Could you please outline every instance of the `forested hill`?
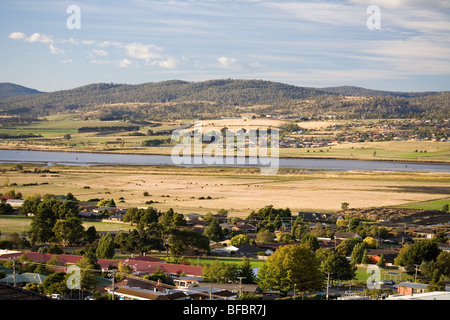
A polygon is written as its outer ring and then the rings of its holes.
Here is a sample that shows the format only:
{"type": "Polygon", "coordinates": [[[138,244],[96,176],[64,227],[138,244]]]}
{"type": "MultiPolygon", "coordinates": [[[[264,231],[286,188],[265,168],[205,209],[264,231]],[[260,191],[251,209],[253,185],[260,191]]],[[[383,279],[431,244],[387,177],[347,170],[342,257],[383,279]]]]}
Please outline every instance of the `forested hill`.
{"type": "Polygon", "coordinates": [[[403,117],[408,116],[449,117],[450,92],[401,93],[387,92],[354,87],[317,88],[301,87],[275,82],[259,80],[236,80],[228,79],[199,82],[189,82],[177,80],[133,85],[106,83],[92,84],[68,90],[22,96],[18,96],[0,99],[0,115],[43,116],[59,113],[82,111],[90,116],[102,119],[147,118],[158,120],[189,118],[211,118],[223,116],[238,116],[243,113],[315,116],[322,114],[334,114],[340,117],[403,117]]]}
{"type": "Polygon", "coordinates": [[[378,96],[391,97],[398,97],[407,98],[422,97],[426,96],[439,94],[439,92],[432,91],[422,92],[407,92],[389,91],[375,90],[352,86],[340,86],[336,87],[329,87],[317,89],[327,93],[334,94],[344,95],[349,96],[374,97],[378,96]]]}

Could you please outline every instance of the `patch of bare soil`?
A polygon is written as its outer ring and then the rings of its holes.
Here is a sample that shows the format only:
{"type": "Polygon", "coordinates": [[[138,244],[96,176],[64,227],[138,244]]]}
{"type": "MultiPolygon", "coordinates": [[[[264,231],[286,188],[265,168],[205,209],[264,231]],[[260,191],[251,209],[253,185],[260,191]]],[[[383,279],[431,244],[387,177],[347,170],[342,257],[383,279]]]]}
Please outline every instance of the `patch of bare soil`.
{"type": "Polygon", "coordinates": [[[374,208],[350,209],[340,212],[343,215],[347,218],[355,217],[355,218],[379,221],[382,220],[393,223],[429,224],[448,223],[450,220],[450,214],[437,210],[412,209],[402,208],[393,208],[381,207],[379,208],[374,208]]]}

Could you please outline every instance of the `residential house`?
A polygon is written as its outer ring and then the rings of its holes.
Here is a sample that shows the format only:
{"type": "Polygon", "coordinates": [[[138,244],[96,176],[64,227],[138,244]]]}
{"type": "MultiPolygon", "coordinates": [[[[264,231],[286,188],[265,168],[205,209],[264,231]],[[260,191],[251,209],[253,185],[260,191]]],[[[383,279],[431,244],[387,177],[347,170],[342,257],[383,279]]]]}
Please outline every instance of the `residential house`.
{"type": "Polygon", "coordinates": [[[450,243],[448,242],[444,243],[437,243],[438,247],[440,250],[450,252],[450,243]]]}
{"type": "Polygon", "coordinates": [[[121,259],[122,264],[126,264],[130,266],[133,270],[133,274],[138,276],[145,275],[149,275],[155,273],[156,270],[159,269],[169,277],[171,278],[178,277],[181,275],[187,276],[200,277],[202,276],[202,267],[196,266],[177,264],[163,263],[159,262],[145,261],[133,259],[121,259]]]}
{"type": "Polygon", "coordinates": [[[22,301],[41,300],[53,300],[52,298],[42,294],[33,291],[27,290],[5,283],[0,283],[0,301],[7,301],[18,300],[22,301]]]}
{"type": "Polygon", "coordinates": [[[21,207],[23,205],[24,201],[25,200],[19,199],[11,198],[7,198],[5,203],[11,205],[11,207],[16,208],[21,207]]]}
{"type": "Polygon", "coordinates": [[[20,274],[16,274],[14,277],[14,274],[9,274],[7,277],[0,279],[0,282],[5,283],[12,284],[16,283],[20,287],[24,287],[27,283],[31,283],[42,284],[46,277],[46,276],[41,274],[35,273],[22,273],[20,274]]]}
{"type": "MultiPolygon", "coordinates": [[[[11,258],[19,258],[23,255],[29,259],[36,262],[41,262],[45,263],[49,261],[55,254],[48,254],[36,252],[21,252],[17,253],[7,254],[0,256],[0,260],[7,260],[11,258]]],[[[75,264],[84,257],[80,255],[60,254],[57,255],[61,265],[64,266],[72,264],[75,264]]],[[[116,267],[120,264],[118,260],[98,259],[98,262],[101,267],[102,271],[106,271],[111,265],[116,267]]],[[[65,267],[59,268],[63,271],[65,271],[65,267]]]]}
{"type": "Polygon", "coordinates": [[[230,253],[234,253],[235,255],[244,256],[255,256],[260,252],[265,251],[260,248],[254,246],[247,243],[242,243],[244,244],[233,245],[226,248],[230,253]]]}
{"type": "Polygon", "coordinates": [[[238,225],[233,225],[231,229],[232,231],[242,233],[253,233],[257,232],[257,227],[251,224],[236,224],[238,225]]]}
{"type": "Polygon", "coordinates": [[[201,277],[189,277],[185,276],[187,277],[174,277],[172,280],[177,288],[188,288],[199,285],[202,279],[201,277]]]}
{"type": "MultiPolygon", "coordinates": [[[[424,293],[428,292],[427,288],[427,284],[417,283],[406,282],[402,282],[397,285],[397,290],[399,294],[406,295],[411,295],[424,293]]],[[[449,292],[450,290],[450,286],[446,285],[448,286],[445,286],[445,291],[449,292]]]]}
{"type": "Polygon", "coordinates": [[[343,232],[339,231],[335,233],[334,238],[340,240],[344,240],[352,238],[357,238],[361,239],[361,237],[358,233],[354,232],[343,232]]]}
{"type": "Polygon", "coordinates": [[[414,230],[413,235],[419,237],[423,237],[427,239],[432,239],[436,234],[436,230],[429,228],[422,228],[414,230]]]}
{"type": "Polygon", "coordinates": [[[323,222],[331,221],[334,217],[334,215],[330,213],[324,213],[304,212],[299,212],[298,216],[299,216],[304,220],[306,221],[323,222]]]}
{"type": "Polygon", "coordinates": [[[114,289],[114,292],[110,289],[106,290],[111,294],[114,294],[114,296],[117,296],[119,300],[181,300],[188,300],[189,296],[182,291],[166,289],[164,291],[152,290],[143,289],[138,287],[121,286],[114,289]]]}
{"type": "Polygon", "coordinates": [[[394,264],[394,260],[398,255],[399,251],[398,249],[394,250],[373,249],[368,249],[367,254],[369,258],[369,262],[373,264],[375,264],[379,262],[382,255],[386,266],[393,266],[394,264]]]}

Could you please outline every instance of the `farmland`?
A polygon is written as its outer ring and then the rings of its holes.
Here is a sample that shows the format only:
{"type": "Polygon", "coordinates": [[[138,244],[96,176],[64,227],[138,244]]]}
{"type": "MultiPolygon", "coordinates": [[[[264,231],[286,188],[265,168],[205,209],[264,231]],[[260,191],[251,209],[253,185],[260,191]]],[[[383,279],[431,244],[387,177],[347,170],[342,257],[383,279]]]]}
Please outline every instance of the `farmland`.
{"type": "Polygon", "coordinates": [[[22,170],[17,170],[13,164],[2,164],[2,183],[0,194],[12,189],[26,196],[36,194],[57,194],[64,195],[71,191],[80,201],[87,202],[92,199],[114,199],[120,207],[145,206],[151,205],[161,210],[173,209],[182,213],[195,212],[205,214],[223,208],[229,210],[229,215],[246,217],[250,212],[270,204],[276,207],[288,207],[292,210],[305,211],[324,211],[331,212],[339,210],[342,202],[347,202],[354,208],[381,206],[401,206],[413,203],[448,199],[448,184],[450,180],[450,174],[383,172],[315,172],[306,174],[301,170],[281,169],[277,175],[264,176],[259,174],[259,170],[248,168],[193,168],[137,166],[101,166],[85,167],[53,166],[50,172],[43,173],[39,171],[43,166],[28,164],[23,166],[22,170]]]}

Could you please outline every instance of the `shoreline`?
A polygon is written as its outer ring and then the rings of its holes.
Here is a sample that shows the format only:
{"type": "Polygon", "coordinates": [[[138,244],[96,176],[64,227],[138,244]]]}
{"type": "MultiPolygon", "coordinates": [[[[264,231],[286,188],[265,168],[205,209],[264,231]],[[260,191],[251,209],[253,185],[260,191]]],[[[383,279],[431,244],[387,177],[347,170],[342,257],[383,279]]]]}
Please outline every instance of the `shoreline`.
{"type": "MultiPolygon", "coordinates": [[[[148,153],[142,152],[118,152],[118,150],[86,150],[84,149],[80,150],[76,150],[68,148],[52,149],[38,148],[31,148],[28,146],[25,148],[19,148],[15,147],[9,148],[5,148],[4,146],[0,146],[0,153],[2,150],[19,151],[53,152],[81,153],[90,154],[98,154],[100,155],[105,154],[128,155],[138,155],[143,156],[147,155],[162,156],[171,156],[170,152],[166,153],[162,152],[152,152],[148,153]]],[[[404,163],[427,164],[434,164],[443,165],[450,164],[450,160],[446,161],[438,160],[427,160],[407,159],[403,159],[393,158],[395,159],[381,158],[376,159],[341,157],[335,157],[323,156],[325,157],[315,156],[306,157],[302,156],[285,156],[279,155],[278,158],[281,159],[295,159],[318,160],[329,160],[364,161],[387,162],[404,163]]],[[[243,158],[250,158],[247,155],[243,158]]],[[[233,158],[237,158],[236,154],[233,158]]]]}

